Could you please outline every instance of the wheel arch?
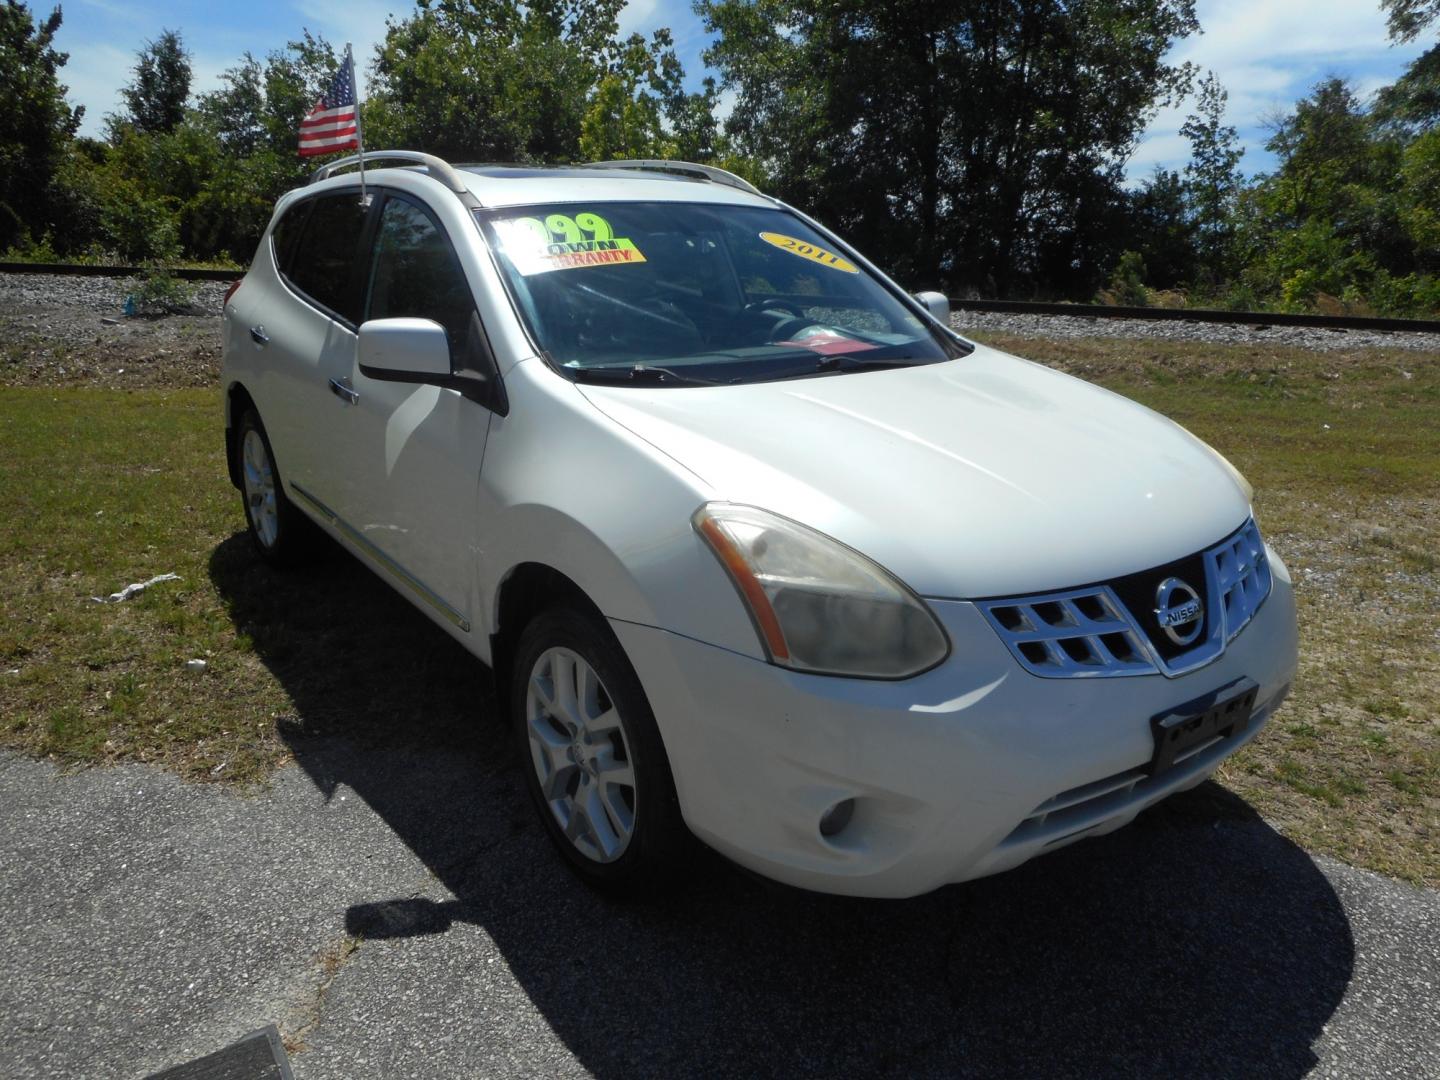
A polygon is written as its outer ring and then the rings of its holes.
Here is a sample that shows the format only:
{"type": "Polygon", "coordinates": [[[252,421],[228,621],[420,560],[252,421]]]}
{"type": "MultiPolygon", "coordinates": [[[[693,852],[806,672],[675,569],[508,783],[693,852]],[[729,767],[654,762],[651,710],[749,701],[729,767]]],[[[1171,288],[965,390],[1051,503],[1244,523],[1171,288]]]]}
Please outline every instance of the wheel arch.
{"type": "Polygon", "coordinates": [[[508,713],[511,672],[516,644],[525,627],[534,616],[551,607],[568,604],[595,616],[602,624],[608,625],[598,604],[569,576],[545,563],[532,561],[518,564],[510,569],[498,585],[494,602],[490,640],[495,691],[502,714],[508,713]]]}
{"type": "Polygon", "coordinates": [[[225,394],[225,447],[227,470],[231,484],[238,489],[242,489],[242,479],[240,474],[239,457],[236,437],[239,420],[247,410],[255,408],[254,400],[244,385],[237,381],[229,386],[225,394]]]}

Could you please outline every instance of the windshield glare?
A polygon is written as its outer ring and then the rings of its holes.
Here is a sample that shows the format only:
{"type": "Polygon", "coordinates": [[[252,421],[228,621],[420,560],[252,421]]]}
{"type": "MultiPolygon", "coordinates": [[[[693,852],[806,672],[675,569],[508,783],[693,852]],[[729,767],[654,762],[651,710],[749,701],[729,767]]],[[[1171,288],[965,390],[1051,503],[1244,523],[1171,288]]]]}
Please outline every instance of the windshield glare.
{"type": "Polygon", "coordinates": [[[939,361],[963,354],[964,347],[931,330],[872,275],[849,261],[795,216],[778,209],[668,203],[555,204],[479,212],[479,218],[518,306],[537,343],[561,369],[579,378],[664,368],[660,382],[729,383],[939,361]]]}

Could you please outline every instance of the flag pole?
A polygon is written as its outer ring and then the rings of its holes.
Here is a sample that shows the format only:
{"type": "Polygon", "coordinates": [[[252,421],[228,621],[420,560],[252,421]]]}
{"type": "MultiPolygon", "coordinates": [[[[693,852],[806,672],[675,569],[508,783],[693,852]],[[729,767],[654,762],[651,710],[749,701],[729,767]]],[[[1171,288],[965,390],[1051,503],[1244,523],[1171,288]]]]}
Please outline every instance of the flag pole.
{"type": "Polygon", "coordinates": [[[358,91],[357,80],[351,43],[346,42],[346,55],[350,70],[351,94],[355,109],[355,118],[357,142],[357,149],[359,156],[359,172],[361,184],[361,204],[365,206],[366,200],[363,134],[361,124],[361,103],[358,91]]]}

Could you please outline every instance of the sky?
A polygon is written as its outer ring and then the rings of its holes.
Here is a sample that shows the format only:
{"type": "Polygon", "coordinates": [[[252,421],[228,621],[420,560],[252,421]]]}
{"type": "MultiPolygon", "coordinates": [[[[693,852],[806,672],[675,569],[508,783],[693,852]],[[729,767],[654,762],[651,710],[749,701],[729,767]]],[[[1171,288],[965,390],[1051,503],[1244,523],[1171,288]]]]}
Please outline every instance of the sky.
{"type": "MultiPolygon", "coordinates": [[[[1229,95],[1227,122],[1235,126],[1247,151],[1240,168],[1251,174],[1268,170],[1274,161],[1264,149],[1267,117],[1289,110],[1315,83],[1332,74],[1350,78],[1364,96],[1393,81],[1424,48],[1425,40],[1406,46],[1391,46],[1378,0],[1196,0],[1203,33],[1179,42],[1171,58],[1217,72],[1229,95]]],[[[403,15],[412,9],[407,0],[253,0],[241,5],[195,0],[68,0],[56,46],[71,55],[61,74],[72,103],[86,106],[82,134],[100,135],[105,114],[119,110],[118,89],[129,80],[137,49],[164,29],[178,29],[192,55],[195,92],[218,87],[218,76],[247,50],[261,56],[310,28],[338,44],[353,41],[363,93],[364,70],[392,12],[403,15]]],[[[697,85],[705,73],[701,56],[707,37],[688,0],[631,0],[620,19],[623,33],[670,26],[689,78],[697,85]]],[[[1162,111],[1150,125],[1127,169],[1133,182],[1149,175],[1155,167],[1182,168],[1190,150],[1178,131],[1193,103],[1162,111]]],[[[49,11],[47,0],[32,0],[32,11],[49,11]]]]}

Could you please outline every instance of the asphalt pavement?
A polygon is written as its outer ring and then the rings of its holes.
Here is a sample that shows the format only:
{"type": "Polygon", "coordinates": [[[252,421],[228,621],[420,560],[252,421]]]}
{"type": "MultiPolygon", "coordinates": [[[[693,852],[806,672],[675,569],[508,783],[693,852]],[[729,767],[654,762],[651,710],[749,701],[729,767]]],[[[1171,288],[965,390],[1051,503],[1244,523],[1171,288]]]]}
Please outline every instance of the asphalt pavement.
{"type": "Polygon", "coordinates": [[[900,903],[819,897],[771,885],[704,856],[677,893],[637,903],[614,904],[577,885],[549,850],[499,738],[462,748],[365,747],[335,736],[295,741],[296,761],[257,794],[188,783],[139,764],[62,774],[46,763],[0,755],[0,1017],[0,1076],[134,1077],[201,1057],[273,1021],[288,1038],[295,1077],[734,1076],[1235,1076],[1440,1077],[1440,895],[1305,854],[1215,784],[1169,801],[1119,833],[1075,845],[1008,874],[900,903]]]}

